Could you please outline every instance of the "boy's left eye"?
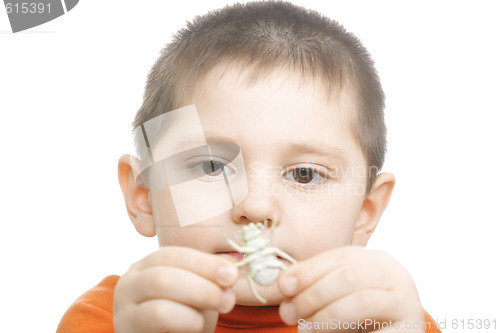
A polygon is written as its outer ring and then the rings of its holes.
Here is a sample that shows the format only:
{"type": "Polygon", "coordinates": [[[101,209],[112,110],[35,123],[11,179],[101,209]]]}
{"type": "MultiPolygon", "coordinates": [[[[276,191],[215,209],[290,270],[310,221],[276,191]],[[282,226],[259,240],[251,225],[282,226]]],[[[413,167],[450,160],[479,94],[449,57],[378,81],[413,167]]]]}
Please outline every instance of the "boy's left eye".
{"type": "Polygon", "coordinates": [[[314,170],[313,170],[309,168],[296,168],[291,171],[294,180],[295,180],[300,183],[308,183],[312,181],[317,173],[315,174],[314,170]]]}
{"type": "Polygon", "coordinates": [[[320,167],[314,168],[306,166],[299,166],[301,167],[296,167],[286,172],[283,176],[288,180],[293,181],[302,185],[320,183],[331,178],[327,171],[325,167],[320,167]]]}

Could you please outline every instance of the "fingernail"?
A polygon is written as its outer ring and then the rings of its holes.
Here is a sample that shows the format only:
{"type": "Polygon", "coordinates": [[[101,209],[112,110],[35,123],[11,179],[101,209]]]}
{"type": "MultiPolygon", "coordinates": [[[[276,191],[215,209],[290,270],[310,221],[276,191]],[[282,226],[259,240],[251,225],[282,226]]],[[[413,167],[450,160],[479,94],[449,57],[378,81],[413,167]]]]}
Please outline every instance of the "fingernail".
{"type": "Polygon", "coordinates": [[[225,290],[222,295],[222,303],[220,309],[219,309],[221,313],[227,313],[231,311],[235,303],[235,296],[233,292],[229,290],[225,290]]]}
{"type": "Polygon", "coordinates": [[[281,315],[284,322],[290,325],[296,324],[296,310],[294,305],[290,303],[283,303],[281,306],[281,315]]]}
{"type": "Polygon", "coordinates": [[[225,265],[219,268],[218,276],[219,282],[225,285],[229,285],[235,282],[236,279],[238,275],[238,270],[235,266],[225,265]]]}
{"type": "Polygon", "coordinates": [[[297,288],[297,278],[292,276],[286,276],[281,279],[280,284],[281,289],[285,295],[289,296],[294,294],[297,288]]]}

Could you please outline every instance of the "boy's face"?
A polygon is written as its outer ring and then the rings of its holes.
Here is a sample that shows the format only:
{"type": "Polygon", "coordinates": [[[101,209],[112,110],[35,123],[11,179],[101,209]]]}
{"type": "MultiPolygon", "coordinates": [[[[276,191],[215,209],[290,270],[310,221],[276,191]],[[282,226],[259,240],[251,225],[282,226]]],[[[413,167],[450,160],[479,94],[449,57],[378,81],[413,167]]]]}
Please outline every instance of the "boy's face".
{"type": "MultiPolygon", "coordinates": [[[[162,190],[150,190],[150,197],[158,240],[161,246],[174,245],[187,246],[235,260],[228,252],[233,251],[226,240],[226,236],[241,244],[240,232],[244,224],[275,218],[277,222],[271,246],[279,248],[299,261],[333,248],[364,242],[356,240],[356,227],[365,198],[367,178],[366,160],[351,131],[351,119],[354,109],[346,94],[337,94],[343,98],[332,98],[329,102],[324,94],[320,83],[305,82],[297,76],[287,72],[273,75],[250,86],[245,84],[236,71],[227,70],[221,78],[219,71],[215,70],[197,84],[192,95],[185,105],[195,104],[207,142],[229,142],[239,145],[243,157],[248,183],[248,194],[244,199],[227,212],[202,222],[180,228],[170,192],[162,190]]],[[[259,304],[251,292],[246,279],[247,272],[245,267],[235,288],[238,304],[259,304]]],[[[276,305],[281,298],[277,286],[258,288],[260,294],[276,305]]],[[[210,166],[200,165],[198,170],[209,170],[210,166]]]]}

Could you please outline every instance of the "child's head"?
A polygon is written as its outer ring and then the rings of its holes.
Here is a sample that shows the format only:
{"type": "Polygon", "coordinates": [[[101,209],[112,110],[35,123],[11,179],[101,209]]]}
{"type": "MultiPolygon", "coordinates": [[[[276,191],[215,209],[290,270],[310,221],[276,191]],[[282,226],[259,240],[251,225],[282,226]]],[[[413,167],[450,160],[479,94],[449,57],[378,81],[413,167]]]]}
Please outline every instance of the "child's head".
{"type": "MultiPolygon", "coordinates": [[[[302,260],[334,247],[366,244],[388,202],[395,181],[391,174],[376,175],[383,163],[386,144],[386,133],[383,116],[384,95],[370,56],[359,40],[335,22],[316,13],[283,2],[257,2],[228,7],[199,18],[178,33],[174,41],[165,48],[149,74],[143,104],[134,121],[134,126],[139,129],[146,122],[166,112],[190,105],[195,105],[206,143],[234,143],[241,151],[245,166],[232,166],[213,157],[208,160],[197,160],[200,156],[183,156],[191,161],[191,169],[204,174],[199,181],[209,183],[218,180],[223,185],[241,168],[245,169],[248,188],[245,197],[233,203],[232,209],[192,226],[180,227],[171,189],[147,189],[136,184],[126,163],[120,164],[120,182],[125,195],[128,212],[138,231],[147,236],[158,235],[160,245],[190,246],[213,254],[232,251],[224,237],[234,238],[242,223],[277,218],[276,232],[272,243],[297,259],[302,260]]],[[[182,122],[174,121],[160,138],[145,144],[153,149],[162,144],[175,145],[184,129],[179,127],[182,122]]],[[[236,286],[239,304],[250,304],[253,300],[244,281],[236,286]]],[[[278,299],[277,290],[262,295],[275,303],[278,299]]],[[[147,155],[145,146],[138,143],[139,157],[147,155]]]]}

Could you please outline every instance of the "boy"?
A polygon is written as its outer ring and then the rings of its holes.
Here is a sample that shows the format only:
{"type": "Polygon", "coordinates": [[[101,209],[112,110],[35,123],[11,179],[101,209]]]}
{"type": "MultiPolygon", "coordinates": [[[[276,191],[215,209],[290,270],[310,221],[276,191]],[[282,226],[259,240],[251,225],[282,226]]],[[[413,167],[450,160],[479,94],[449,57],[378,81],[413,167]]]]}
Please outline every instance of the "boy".
{"type": "Polygon", "coordinates": [[[329,331],[432,332],[438,330],[421,306],[416,288],[408,272],[388,254],[363,249],[389,201],[395,181],[393,174],[378,173],[384,161],[386,133],[383,117],[384,95],[370,56],[357,39],[336,23],[316,13],[282,2],[258,2],[228,7],[195,20],[168,45],[150,72],[142,106],[136,116],[134,133],[139,161],[124,155],[119,162],[119,180],[130,219],[141,235],[158,237],[160,249],[132,265],[122,277],[108,277],[74,303],[61,322],[58,331],[129,332],[229,332],[238,329],[260,332],[329,331]],[[248,282],[248,268],[237,269],[233,263],[243,259],[228,243],[246,224],[265,221],[275,226],[271,245],[284,251],[299,262],[284,270],[276,283],[266,287],[257,286],[257,291],[268,303],[264,306],[255,297],[248,282]]]}

